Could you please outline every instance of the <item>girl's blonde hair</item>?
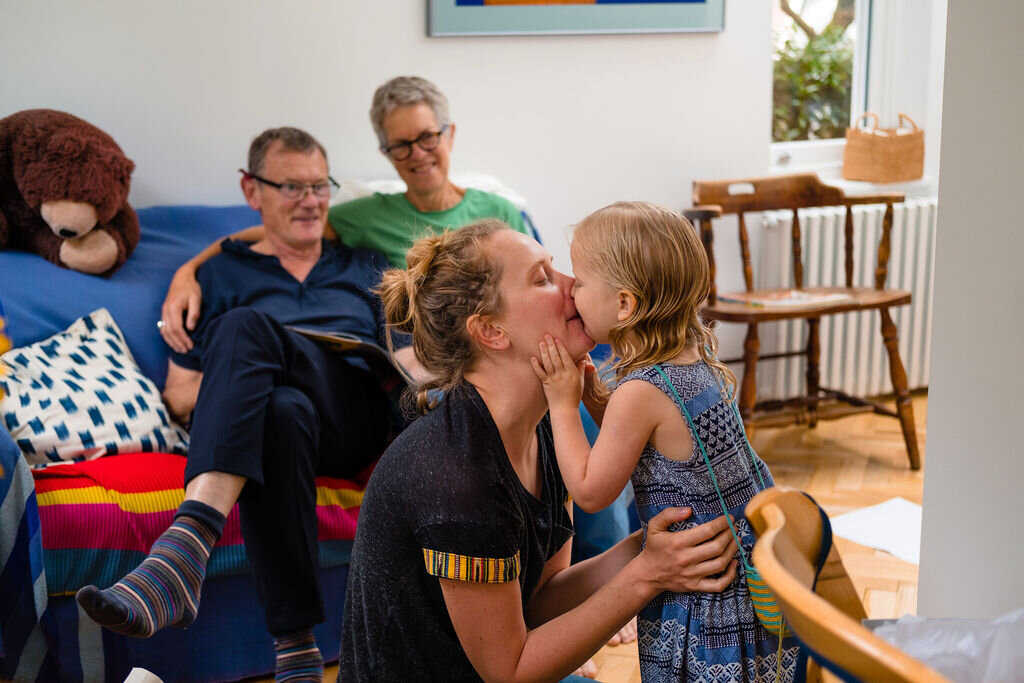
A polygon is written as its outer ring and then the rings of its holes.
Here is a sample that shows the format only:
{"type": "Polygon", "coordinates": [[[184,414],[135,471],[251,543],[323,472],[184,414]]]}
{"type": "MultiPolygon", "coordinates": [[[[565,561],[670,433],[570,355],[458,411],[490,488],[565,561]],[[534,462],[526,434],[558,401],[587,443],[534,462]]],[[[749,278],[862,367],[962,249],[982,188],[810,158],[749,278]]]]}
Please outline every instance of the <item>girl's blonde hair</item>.
{"type": "MultiPolygon", "coordinates": [[[[392,269],[385,272],[376,292],[382,300],[385,318],[389,330],[411,334],[415,357],[432,378],[417,386],[408,378],[416,394],[416,408],[423,414],[432,408],[431,391],[448,391],[460,384],[475,358],[476,346],[465,324],[473,314],[485,317],[497,315],[500,305],[498,285],[502,272],[502,263],[484,249],[484,242],[496,232],[510,229],[508,225],[498,219],[484,219],[455,230],[417,240],[407,252],[407,269],[392,269]]],[[[387,346],[393,351],[390,333],[387,346]]]]}
{"type": "Polygon", "coordinates": [[[599,278],[614,289],[631,292],[636,300],[635,310],[627,320],[619,322],[610,330],[609,339],[615,358],[610,364],[617,383],[633,370],[670,360],[691,346],[696,346],[702,359],[723,379],[723,391],[727,397],[735,394],[736,378],[732,371],[717,359],[717,338],[700,317],[699,310],[710,289],[709,266],[705,250],[694,228],[685,217],[673,210],[653,203],[632,201],[615,203],[590,214],[574,228],[572,246],[599,278]]]}

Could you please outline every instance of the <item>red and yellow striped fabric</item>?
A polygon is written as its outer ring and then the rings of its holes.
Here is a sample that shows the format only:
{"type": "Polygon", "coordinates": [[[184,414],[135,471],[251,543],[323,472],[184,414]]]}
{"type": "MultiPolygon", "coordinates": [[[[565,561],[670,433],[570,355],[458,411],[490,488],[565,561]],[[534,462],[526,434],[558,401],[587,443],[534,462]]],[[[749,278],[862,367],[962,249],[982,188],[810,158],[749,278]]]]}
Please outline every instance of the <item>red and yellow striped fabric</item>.
{"type": "MultiPolygon", "coordinates": [[[[104,588],[132,569],[144,558],[155,539],[171,525],[174,513],[183,500],[185,456],[162,453],[141,453],[109,456],[95,460],[33,470],[40,519],[48,592],[53,595],[71,594],[89,582],[104,588]]],[[[368,475],[368,471],[357,481],[318,476],[316,493],[322,565],[331,566],[346,563],[368,475]]],[[[237,506],[229,515],[223,534],[210,558],[209,577],[247,572],[237,506]]]]}

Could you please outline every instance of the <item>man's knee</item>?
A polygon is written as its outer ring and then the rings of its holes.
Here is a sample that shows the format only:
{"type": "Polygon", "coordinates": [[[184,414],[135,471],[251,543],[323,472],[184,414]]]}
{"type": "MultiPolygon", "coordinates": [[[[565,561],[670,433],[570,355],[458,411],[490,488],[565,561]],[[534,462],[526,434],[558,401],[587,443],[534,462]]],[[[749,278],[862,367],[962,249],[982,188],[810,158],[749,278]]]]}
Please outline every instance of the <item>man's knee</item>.
{"type": "Polygon", "coordinates": [[[266,419],[268,426],[275,429],[294,424],[303,425],[307,428],[315,429],[317,420],[317,413],[313,403],[309,396],[298,388],[287,386],[279,386],[274,388],[269,397],[266,413],[266,419]]]}

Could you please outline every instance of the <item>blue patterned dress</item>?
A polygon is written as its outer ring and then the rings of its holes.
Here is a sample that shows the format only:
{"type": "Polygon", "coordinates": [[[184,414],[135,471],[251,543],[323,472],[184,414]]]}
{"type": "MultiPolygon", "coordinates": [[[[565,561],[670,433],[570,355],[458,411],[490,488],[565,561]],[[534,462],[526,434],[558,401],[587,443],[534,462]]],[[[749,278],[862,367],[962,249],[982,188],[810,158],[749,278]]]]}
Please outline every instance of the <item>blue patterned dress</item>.
{"type": "MultiPolygon", "coordinates": [[[[742,682],[775,680],[780,649],[779,637],[765,630],[754,613],[741,561],[735,582],[721,593],[661,593],[638,614],[639,653],[642,679],[645,683],[659,681],[742,682]]],[[[718,377],[703,361],[690,365],[661,365],[686,405],[706,449],[748,560],[754,543],[754,534],[744,515],[745,504],[761,489],[760,479],[752,470],[751,454],[767,486],[774,484],[767,466],[748,447],[733,407],[724,399],[718,377]]],[[[722,507],[702,456],[694,441],[694,456],[685,462],[668,459],[647,443],[632,477],[638,514],[645,530],[648,521],[667,507],[691,506],[693,515],[676,528],[689,528],[721,516],[722,507]]],[[[782,640],[782,681],[794,681],[799,646],[791,637],[782,640]]],[[[653,367],[632,371],[623,381],[642,380],[655,385],[676,403],[671,391],[653,367]]]]}

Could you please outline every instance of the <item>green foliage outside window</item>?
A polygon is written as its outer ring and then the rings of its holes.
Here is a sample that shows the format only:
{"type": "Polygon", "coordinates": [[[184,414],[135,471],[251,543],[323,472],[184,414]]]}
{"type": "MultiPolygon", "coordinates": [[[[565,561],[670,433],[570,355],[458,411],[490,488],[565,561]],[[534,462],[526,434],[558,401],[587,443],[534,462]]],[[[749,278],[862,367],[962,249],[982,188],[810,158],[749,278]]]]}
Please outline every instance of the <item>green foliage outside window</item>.
{"type": "Polygon", "coordinates": [[[843,137],[851,119],[850,107],[853,64],[853,39],[847,33],[848,22],[832,22],[819,34],[805,29],[801,35],[795,27],[784,40],[777,40],[774,53],[773,140],[777,142],[843,137]]]}

